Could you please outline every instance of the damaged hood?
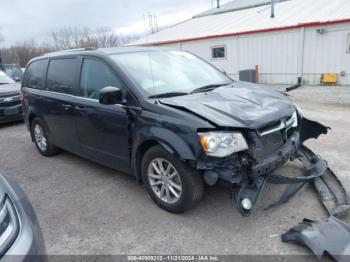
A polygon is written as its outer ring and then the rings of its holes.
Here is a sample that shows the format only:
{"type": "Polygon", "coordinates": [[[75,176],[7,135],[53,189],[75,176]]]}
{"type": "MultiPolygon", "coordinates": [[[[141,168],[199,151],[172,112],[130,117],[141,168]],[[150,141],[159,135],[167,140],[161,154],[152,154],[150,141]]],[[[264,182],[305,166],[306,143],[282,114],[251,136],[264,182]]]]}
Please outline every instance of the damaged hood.
{"type": "Polygon", "coordinates": [[[159,99],[162,104],[192,112],[197,115],[204,118],[218,126],[257,129],[279,120],[285,117],[289,117],[294,113],[296,109],[291,99],[279,92],[269,88],[244,82],[235,82],[232,84],[217,88],[212,91],[168,98],[159,99]]]}

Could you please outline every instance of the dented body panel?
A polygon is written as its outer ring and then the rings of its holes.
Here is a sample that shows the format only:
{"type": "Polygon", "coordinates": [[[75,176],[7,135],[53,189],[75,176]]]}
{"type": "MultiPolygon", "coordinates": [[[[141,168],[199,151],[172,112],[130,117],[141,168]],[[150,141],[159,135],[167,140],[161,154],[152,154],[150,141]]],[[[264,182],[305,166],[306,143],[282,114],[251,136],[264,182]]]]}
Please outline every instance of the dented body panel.
{"type": "Polygon", "coordinates": [[[167,105],[191,112],[210,121],[220,127],[224,127],[243,128],[255,130],[275,122],[281,119],[292,115],[296,109],[290,98],[275,90],[257,85],[241,82],[234,82],[234,84],[227,86],[218,88],[210,92],[170,98],[164,98],[160,99],[161,104],[167,105]]]}

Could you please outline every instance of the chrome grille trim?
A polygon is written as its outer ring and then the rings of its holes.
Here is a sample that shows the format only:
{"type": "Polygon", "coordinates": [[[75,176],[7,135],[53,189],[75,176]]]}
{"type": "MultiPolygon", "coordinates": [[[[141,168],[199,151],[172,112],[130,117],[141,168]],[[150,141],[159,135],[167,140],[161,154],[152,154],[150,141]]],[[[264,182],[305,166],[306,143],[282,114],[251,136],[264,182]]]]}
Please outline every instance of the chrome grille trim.
{"type": "Polygon", "coordinates": [[[280,120],[280,122],[278,126],[262,131],[262,132],[258,130],[257,132],[259,136],[264,136],[278,131],[284,129],[286,129],[286,131],[293,127],[297,127],[298,125],[298,121],[297,114],[295,111],[293,114],[288,120],[284,119],[280,120]]]}

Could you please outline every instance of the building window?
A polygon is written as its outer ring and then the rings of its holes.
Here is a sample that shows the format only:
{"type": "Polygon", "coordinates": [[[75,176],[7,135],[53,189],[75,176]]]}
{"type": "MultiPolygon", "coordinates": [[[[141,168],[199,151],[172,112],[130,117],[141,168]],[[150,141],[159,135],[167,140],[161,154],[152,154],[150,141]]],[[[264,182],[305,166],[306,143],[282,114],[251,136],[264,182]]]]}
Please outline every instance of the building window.
{"type": "Polygon", "coordinates": [[[226,58],[226,47],[224,46],[218,46],[216,47],[212,47],[212,59],[219,59],[226,58]]]}
{"type": "Polygon", "coordinates": [[[349,33],[347,39],[347,43],[346,52],[349,53],[350,53],[350,34],[349,33]]]}

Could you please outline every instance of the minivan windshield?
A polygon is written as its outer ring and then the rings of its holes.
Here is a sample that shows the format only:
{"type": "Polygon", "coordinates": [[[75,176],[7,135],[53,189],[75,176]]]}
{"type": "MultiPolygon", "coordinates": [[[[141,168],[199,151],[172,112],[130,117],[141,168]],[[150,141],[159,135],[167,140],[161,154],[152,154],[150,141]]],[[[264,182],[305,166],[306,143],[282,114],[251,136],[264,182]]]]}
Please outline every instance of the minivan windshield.
{"type": "Polygon", "coordinates": [[[5,73],[1,71],[0,72],[0,85],[3,84],[12,84],[16,82],[5,73]]]}
{"type": "Polygon", "coordinates": [[[204,87],[216,87],[228,84],[232,82],[230,78],[203,60],[187,52],[181,51],[158,51],[150,50],[150,51],[116,54],[111,55],[111,58],[119,64],[139,85],[146,92],[148,96],[152,96],[168,94],[183,95],[204,87]]]}

